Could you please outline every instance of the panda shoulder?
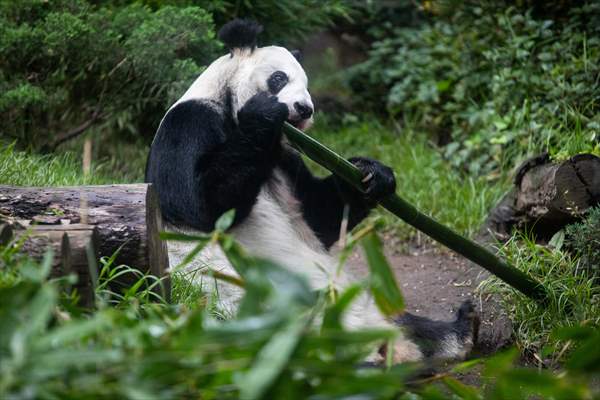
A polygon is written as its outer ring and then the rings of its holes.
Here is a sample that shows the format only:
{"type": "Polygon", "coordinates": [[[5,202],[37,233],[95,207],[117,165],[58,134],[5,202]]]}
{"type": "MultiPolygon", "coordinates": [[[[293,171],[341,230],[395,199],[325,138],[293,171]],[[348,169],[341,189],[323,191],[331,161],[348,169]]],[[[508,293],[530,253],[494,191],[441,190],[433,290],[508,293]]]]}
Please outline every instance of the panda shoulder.
{"type": "Polygon", "coordinates": [[[205,126],[210,126],[219,125],[223,123],[222,111],[218,104],[204,100],[192,99],[179,102],[172,106],[165,115],[161,123],[160,128],[166,129],[183,130],[193,129],[205,126]]]}

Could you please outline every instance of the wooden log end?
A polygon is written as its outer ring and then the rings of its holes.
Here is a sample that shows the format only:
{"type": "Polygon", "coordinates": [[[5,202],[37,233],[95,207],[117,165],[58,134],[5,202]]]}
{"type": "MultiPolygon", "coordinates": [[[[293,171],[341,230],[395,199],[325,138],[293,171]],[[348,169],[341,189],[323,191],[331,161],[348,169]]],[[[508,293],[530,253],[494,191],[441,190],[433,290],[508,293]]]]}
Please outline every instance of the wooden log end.
{"type": "Polygon", "coordinates": [[[168,270],[169,264],[167,243],[159,238],[160,232],[165,230],[165,226],[160,209],[158,199],[156,192],[150,183],[146,193],[146,212],[147,238],[148,254],[151,274],[161,278],[166,277],[163,281],[163,285],[164,293],[160,293],[166,300],[170,300],[170,280],[168,277],[168,270]]]}
{"type": "Polygon", "coordinates": [[[578,217],[597,204],[600,199],[600,158],[590,154],[580,154],[569,159],[558,166],[554,175],[554,184],[556,189],[555,196],[552,200],[549,206],[552,209],[564,214],[569,217],[578,217]]]}
{"type": "Polygon", "coordinates": [[[8,244],[9,244],[13,237],[13,230],[10,224],[6,223],[1,223],[0,226],[0,245],[4,246],[8,244]]]}

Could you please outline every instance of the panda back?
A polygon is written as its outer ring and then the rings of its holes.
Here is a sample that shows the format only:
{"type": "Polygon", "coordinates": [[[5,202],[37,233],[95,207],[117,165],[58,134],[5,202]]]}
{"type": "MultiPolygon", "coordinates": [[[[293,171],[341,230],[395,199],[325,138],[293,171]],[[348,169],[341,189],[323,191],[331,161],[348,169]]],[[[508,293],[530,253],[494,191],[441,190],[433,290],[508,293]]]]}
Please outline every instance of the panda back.
{"type": "Polygon", "coordinates": [[[198,184],[198,168],[203,157],[226,139],[223,130],[223,117],[215,105],[203,100],[188,100],[174,105],[163,118],[152,144],[146,167],[145,181],[152,184],[157,192],[162,213],[166,221],[172,224],[186,226],[205,231],[211,230],[213,226],[203,209],[202,194],[198,184]]]}

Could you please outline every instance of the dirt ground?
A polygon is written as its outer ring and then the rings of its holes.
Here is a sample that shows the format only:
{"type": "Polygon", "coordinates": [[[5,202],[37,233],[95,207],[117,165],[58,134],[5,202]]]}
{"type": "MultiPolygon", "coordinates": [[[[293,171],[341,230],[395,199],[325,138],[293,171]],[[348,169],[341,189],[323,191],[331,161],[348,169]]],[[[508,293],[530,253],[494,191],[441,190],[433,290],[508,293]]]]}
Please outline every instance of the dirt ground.
{"type": "MultiPolygon", "coordinates": [[[[415,314],[441,320],[453,320],[455,312],[464,300],[471,299],[480,315],[481,321],[478,340],[473,355],[485,355],[495,352],[511,343],[511,323],[496,298],[489,295],[483,296],[476,292],[479,283],[489,276],[488,272],[465,259],[449,251],[429,246],[411,246],[408,250],[400,251],[398,246],[393,244],[393,240],[387,240],[385,252],[394,271],[399,285],[405,297],[408,311],[415,314]]],[[[361,274],[367,274],[367,268],[360,249],[357,249],[348,261],[348,267],[361,274]]]]}

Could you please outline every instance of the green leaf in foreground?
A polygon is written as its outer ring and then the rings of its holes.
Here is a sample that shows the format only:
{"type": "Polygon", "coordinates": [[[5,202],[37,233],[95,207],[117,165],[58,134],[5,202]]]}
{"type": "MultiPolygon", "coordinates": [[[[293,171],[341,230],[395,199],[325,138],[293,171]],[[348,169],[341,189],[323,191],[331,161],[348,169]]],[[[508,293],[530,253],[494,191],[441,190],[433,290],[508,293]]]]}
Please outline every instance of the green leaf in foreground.
{"type": "Polygon", "coordinates": [[[335,303],[326,308],[323,319],[322,329],[342,329],[342,316],[345,310],[347,310],[354,300],[358,297],[364,288],[360,285],[356,284],[347,288],[339,297],[335,303]]]}
{"type": "Polygon", "coordinates": [[[449,377],[445,377],[443,380],[444,384],[455,394],[459,396],[461,399],[470,400],[477,400],[482,399],[478,392],[476,388],[472,387],[461,382],[453,378],[449,377]]]}
{"type": "Polygon", "coordinates": [[[183,241],[186,242],[198,242],[207,241],[211,239],[211,235],[199,234],[195,234],[193,235],[184,233],[174,232],[168,232],[160,232],[159,236],[161,240],[183,241]]]}
{"type": "Polygon", "coordinates": [[[231,227],[234,221],[235,215],[235,209],[230,209],[232,210],[229,210],[219,217],[220,218],[216,221],[215,228],[217,231],[224,232],[231,227]]]}
{"type": "Polygon", "coordinates": [[[376,234],[371,233],[366,235],[362,242],[370,272],[370,288],[376,303],[381,312],[386,316],[394,316],[404,312],[404,300],[388,262],[383,253],[381,241],[376,234]]]}
{"type": "Polygon", "coordinates": [[[266,392],[286,366],[301,337],[302,332],[308,321],[304,318],[298,318],[291,321],[272,337],[270,341],[260,350],[254,363],[249,371],[242,376],[238,383],[240,387],[240,397],[243,399],[258,399],[266,392]]]}

